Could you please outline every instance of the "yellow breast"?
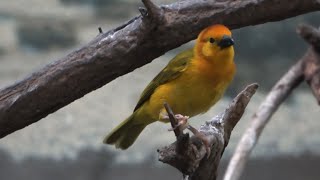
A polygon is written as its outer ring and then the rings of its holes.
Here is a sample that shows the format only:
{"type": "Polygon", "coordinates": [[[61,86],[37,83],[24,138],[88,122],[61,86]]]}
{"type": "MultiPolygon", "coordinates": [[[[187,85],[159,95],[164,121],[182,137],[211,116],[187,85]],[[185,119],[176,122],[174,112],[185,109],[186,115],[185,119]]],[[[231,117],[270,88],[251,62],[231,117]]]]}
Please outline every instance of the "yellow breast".
{"type": "Polygon", "coordinates": [[[151,97],[148,106],[149,111],[153,118],[151,119],[158,118],[160,112],[163,107],[163,102],[168,102],[173,109],[174,113],[181,114],[189,116],[193,116],[205,112],[219,100],[225,91],[226,87],[228,86],[232,79],[234,75],[235,71],[235,67],[232,60],[224,63],[231,63],[227,65],[225,64],[211,63],[197,59],[190,62],[192,62],[183,73],[180,77],[158,87],[154,93],[151,97]]]}

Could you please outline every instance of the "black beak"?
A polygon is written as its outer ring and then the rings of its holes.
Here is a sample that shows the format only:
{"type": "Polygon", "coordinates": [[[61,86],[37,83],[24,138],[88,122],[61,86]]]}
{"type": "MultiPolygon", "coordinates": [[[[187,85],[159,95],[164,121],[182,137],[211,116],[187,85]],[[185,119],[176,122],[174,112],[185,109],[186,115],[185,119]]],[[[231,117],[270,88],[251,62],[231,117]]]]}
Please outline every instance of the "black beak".
{"type": "Polygon", "coordinates": [[[221,49],[223,49],[229,47],[233,45],[234,45],[234,41],[230,36],[224,35],[218,44],[219,47],[220,45],[221,49]]]}

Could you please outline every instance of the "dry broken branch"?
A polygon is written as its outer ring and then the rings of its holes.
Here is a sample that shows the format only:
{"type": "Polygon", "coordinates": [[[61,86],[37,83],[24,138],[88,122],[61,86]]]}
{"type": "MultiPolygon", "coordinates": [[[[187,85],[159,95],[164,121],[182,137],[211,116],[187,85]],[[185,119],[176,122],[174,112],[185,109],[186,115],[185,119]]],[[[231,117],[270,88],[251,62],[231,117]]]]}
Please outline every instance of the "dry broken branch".
{"type": "Polygon", "coordinates": [[[305,41],[309,43],[311,47],[307,54],[308,54],[308,58],[305,58],[304,65],[304,73],[305,79],[311,88],[313,93],[317,100],[319,105],[320,105],[320,55],[319,57],[320,49],[320,31],[317,29],[307,25],[303,25],[299,27],[297,31],[300,36],[305,39],[305,41]]]}
{"type": "Polygon", "coordinates": [[[64,57],[48,65],[21,81],[1,90],[0,93],[0,137],[3,137],[15,131],[25,127],[33,123],[63,107],[77,99],[94,90],[101,87],[114,79],[148,63],[168,51],[196,38],[197,34],[203,29],[211,24],[220,23],[227,25],[232,29],[251,25],[280,20],[320,9],[320,2],[317,0],[280,0],[249,0],[245,1],[239,0],[227,0],[222,2],[208,1],[197,1],[191,0],[181,1],[168,5],[156,7],[150,0],[143,0],[146,7],[146,16],[151,15],[154,19],[156,14],[160,14],[158,20],[147,21],[144,15],[135,17],[126,23],[108,32],[100,34],[88,44],[64,57]]]}
{"type": "Polygon", "coordinates": [[[188,175],[190,180],[215,180],[217,175],[217,168],[225,148],[228,144],[231,132],[242,116],[248,103],[258,87],[258,84],[251,84],[244,89],[231,103],[224,113],[218,115],[200,127],[198,131],[203,134],[208,141],[208,143],[211,148],[211,153],[207,159],[206,153],[206,147],[198,137],[194,136],[185,139],[185,146],[183,151],[178,151],[177,148],[179,140],[174,143],[159,150],[159,160],[175,167],[185,175],[188,175]]]}
{"type": "Polygon", "coordinates": [[[310,85],[319,103],[320,101],[320,60],[318,52],[320,45],[320,32],[314,28],[304,25],[298,28],[298,32],[311,46],[305,55],[293,66],[290,69],[276,84],[268,94],[265,100],[262,102],[257,111],[253,116],[250,126],[247,129],[241,139],[232,157],[225,173],[224,180],[239,180],[251,152],[256,144],[264,128],[277,109],[296,87],[305,79],[310,85]]]}

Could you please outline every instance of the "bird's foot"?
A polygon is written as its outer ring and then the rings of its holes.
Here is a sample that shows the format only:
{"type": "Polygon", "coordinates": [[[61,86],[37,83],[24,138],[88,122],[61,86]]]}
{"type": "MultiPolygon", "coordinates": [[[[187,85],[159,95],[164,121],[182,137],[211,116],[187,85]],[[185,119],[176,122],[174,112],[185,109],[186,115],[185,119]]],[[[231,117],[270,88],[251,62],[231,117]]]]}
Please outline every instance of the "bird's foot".
{"type": "MultiPolygon", "coordinates": [[[[172,131],[176,129],[176,128],[180,128],[181,131],[186,130],[184,129],[188,128],[189,124],[188,122],[189,116],[184,116],[180,114],[176,114],[175,117],[177,120],[178,121],[176,126],[172,128],[169,128],[168,131],[172,131]]],[[[167,117],[168,119],[170,118],[168,117],[167,117]]]]}
{"type": "Polygon", "coordinates": [[[207,157],[208,159],[211,153],[211,150],[209,142],[207,137],[201,132],[200,132],[195,128],[190,125],[189,124],[187,128],[195,135],[193,136],[195,136],[201,140],[205,147],[206,149],[207,157]]]}

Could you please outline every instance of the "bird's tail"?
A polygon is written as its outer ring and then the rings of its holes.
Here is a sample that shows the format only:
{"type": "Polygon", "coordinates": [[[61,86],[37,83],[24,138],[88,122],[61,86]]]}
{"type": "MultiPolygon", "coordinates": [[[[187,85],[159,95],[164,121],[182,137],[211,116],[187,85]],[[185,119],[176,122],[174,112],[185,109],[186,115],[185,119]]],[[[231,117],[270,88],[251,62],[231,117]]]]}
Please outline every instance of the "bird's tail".
{"type": "Polygon", "coordinates": [[[122,150],[126,149],[132,145],[142,131],[146,126],[148,124],[138,124],[134,121],[135,115],[135,113],[134,113],[124,121],[114,129],[113,128],[112,132],[105,137],[103,142],[106,144],[113,144],[117,147],[116,148],[124,149],[122,150]]]}

